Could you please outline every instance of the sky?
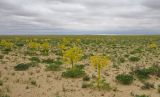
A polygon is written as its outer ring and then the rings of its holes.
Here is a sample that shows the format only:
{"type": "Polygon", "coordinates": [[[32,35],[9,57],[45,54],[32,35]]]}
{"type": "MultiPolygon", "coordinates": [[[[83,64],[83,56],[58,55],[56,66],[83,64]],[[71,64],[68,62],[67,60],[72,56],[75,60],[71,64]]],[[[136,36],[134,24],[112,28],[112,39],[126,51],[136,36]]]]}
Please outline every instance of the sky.
{"type": "Polygon", "coordinates": [[[63,34],[160,34],[160,0],[0,0],[0,34],[56,34],[60,35],[63,34]]]}

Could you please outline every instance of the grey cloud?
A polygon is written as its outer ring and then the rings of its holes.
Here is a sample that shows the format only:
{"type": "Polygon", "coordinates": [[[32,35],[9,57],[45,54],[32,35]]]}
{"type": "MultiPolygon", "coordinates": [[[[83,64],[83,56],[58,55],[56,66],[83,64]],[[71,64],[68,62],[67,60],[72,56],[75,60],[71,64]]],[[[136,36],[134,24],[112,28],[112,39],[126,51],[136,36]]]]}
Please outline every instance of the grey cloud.
{"type": "Polygon", "coordinates": [[[160,23],[160,17],[159,0],[133,0],[135,1],[127,0],[13,0],[0,0],[0,34],[5,32],[10,33],[15,33],[13,32],[22,33],[41,33],[46,32],[56,34],[62,34],[70,32],[70,33],[75,32],[75,34],[80,33],[99,33],[103,32],[107,33],[111,32],[113,33],[118,31],[121,32],[125,31],[130,32],[128,31],[143,32],[151,31],[159,34],[160,28],[159,21],[160,23]]]}

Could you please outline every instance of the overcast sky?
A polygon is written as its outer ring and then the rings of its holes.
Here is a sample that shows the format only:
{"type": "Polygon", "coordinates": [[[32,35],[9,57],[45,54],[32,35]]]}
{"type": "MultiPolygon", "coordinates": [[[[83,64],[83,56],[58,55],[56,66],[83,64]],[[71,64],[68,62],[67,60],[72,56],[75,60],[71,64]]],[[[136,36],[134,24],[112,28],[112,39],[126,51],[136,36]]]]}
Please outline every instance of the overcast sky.
{"type": "Polygon", "coordinates": [[[0,34],[127,34],[160,34],[160,0],[0,0],[0,34]]]}

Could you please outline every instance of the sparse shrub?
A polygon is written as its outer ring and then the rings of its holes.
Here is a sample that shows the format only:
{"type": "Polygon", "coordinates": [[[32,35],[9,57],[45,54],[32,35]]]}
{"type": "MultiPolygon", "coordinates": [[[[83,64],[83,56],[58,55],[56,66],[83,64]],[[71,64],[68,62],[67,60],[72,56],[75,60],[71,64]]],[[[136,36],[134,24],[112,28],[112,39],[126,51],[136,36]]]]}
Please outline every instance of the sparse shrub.
{"type": "Polygon", "coordinates": [[[82,88],[89,88],[93,87],[93,84],[84,82],[82,84],[82,88]]]}
{"type": "Polygon", "coordinates": [[[132,75],[126,74],[120,74],[116,76],[116,80],[120,83],[126,85],[128,85],[132,83],[134,79],[132,75]]]}
{"type": "Polygon", "coordinates": [[[118,62],[124,63],[125,61],[126,60],[122,57],[121,57],[117,59],[120,61],[118,62]]]}
{"type": "Polygon", "coordinates": [[[132,54],[141,53],[143,51],[139,48],[135,49],[129,53],[132,54]]]}
{"type": "Polygon", "coordinates": [[[2,55],[0,55],[0,59],[3,59],[4,56],[2,55]]]}
{"type": "Polygon", "coordinates": [[[136,56],[130,56],[129,59],[131,62],[136,62],[140,60],[140,58],[136,56]]]}
{"type": "Polygon", "coordinates": [[[47,70],[52,71],[56,71],[60,70],[60,67],[63,63],[61,61],[57,60],[58,61],[54,61],[54,62],[49,64],[45,67],[47,67],[47,70]]]}
{"type": "Polygon", "coordinates": [[[31,80],[31,85],[32,85],[36,86],[37,84],[35,80],[31,80]]]}
{"type": "Polygon", "coordinates": [[[135,95],[135,97],[151,97],[149,96],[144,94],[142,95],[135,95]]]}
{"type": "Polygon", "coordinates": [[[30,65],[22,63],[17,65],[13,68],[17,71],[23,71],[29,69],[29,67],[30,65]]]}
{"type": "Polygon", "coordinates": [[[143,80],[149,78],[150,70],[145,68],[143,69],[137,69],[139,70],[134,71],[136,75],[138,78],[138,79],[143,80]]]}
{"type": "Polygon", "coordinates": [[[83,81],[90,81],[90,77],[87,75],[83,77],[83,81]]]}
{"type": "Polygon", "coordinates": [[[47,58],[49,59],[45,59],[41,62],[49,64],[55,62],[53,61],[55,60],[51,59],[47,58]]]}
{"type": "Polygon", "coordinates": [[[109,83],[108,83],[103,79],[104,80],[100,80],[99,87],[100,90],[105,90],[110,91],[112,89],[109,83]]]}
{"type": "Polygon", "coordinates": [[[85,72],[82,68],[74,67],[70,69],[69,69],[61,74],[63,75],[61,76],[68,78],[77,78],[81,77],[85,75],[85,72]]]}
{"type": "Polygon", "coordinates": [[[160,83],[158,86],[157,92],[158,90],[159,95],[160,93],[160,83]]]}
{"type": "Polygon", "coordinates": [[[3,84],[3,81],[1,79],[0,81],[0,86],[4,85],[3,84]]]}
{"type": "Polygon", "coordinates": [[[143,84],[145,84],[140,88],[144,90],[146,89],[149,89],[154,88],[154,85],[148,82],[144,82],[143,84]]]}
{"type": "Polygon", "coordinates": [[[11,97],[7,94],[0,94],[0,97],[11,97]]]}
{"type": "Polygon", "coordinates": [[[40,62],[40,59],[37,57],[33,57],[29,59],[33,62],[40,62]]]}
{"type": "Polygon", "coordinates": [[[160,77],[160,66],[156,65],[154,65],[148,68],[148,70],[149,70],[151,75],[154,75],[160,77]]]}

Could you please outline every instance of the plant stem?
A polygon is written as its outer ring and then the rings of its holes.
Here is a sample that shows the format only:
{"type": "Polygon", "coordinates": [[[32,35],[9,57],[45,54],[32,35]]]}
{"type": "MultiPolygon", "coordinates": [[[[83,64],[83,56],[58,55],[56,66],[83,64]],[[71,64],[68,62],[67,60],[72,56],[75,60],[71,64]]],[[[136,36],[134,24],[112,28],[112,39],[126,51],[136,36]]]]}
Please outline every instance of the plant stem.
{"type": "Polygon", "coordinates": [[[98,66],[98,78],[97,82],[97,86],[100,90],[100,86],[101,74],[101,69],[99,65],[98,66]]]}

